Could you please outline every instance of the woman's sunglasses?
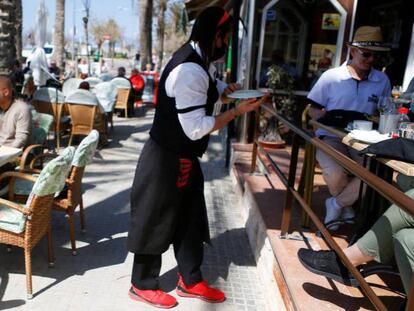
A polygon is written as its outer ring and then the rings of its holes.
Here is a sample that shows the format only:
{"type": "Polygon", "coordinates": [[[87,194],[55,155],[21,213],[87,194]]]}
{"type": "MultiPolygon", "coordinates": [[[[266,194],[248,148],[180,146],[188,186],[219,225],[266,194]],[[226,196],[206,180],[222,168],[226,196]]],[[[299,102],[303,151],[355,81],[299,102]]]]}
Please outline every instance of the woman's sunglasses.
{"type": "Polygon", "coordinates": [[[376,58],[378,55],[377,53],[369,52],[370,51],[365,51],[358,49],[357,50],[364,58],[368,58],[372,57],[376,58]]]}

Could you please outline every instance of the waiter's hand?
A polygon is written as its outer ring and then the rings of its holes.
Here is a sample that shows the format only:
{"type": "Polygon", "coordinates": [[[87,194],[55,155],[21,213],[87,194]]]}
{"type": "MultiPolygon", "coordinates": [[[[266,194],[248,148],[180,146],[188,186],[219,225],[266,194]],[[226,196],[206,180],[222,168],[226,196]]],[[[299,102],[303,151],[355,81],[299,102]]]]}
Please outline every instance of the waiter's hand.
{"type": "Polygon", "coordinates": [[[267,101],[269,97],[269,93],[266,93],[260,98],[241,100],[236,106],[235,110],[240,114],[252,111],[258,108],[259,106],[267,101]]]}
{"type": "Polygon", "coordinates": [[[228,84],[228,85],[226,89],[225,88],[221,96],[221,99],[222,103],[227,104],[232,102],[236,100],[235,99],[229,98],[228,99],[227,95],[232,93],[237,90],[241,89],[241,85],[236,83],[232,83],[228,84]]]}

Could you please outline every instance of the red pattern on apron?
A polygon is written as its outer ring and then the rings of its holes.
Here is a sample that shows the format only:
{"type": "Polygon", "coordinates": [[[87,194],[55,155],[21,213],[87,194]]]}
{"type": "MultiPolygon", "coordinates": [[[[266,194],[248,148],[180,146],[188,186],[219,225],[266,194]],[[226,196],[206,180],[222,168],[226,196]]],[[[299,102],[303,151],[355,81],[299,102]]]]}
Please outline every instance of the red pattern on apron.
{"type": "Polygon", "coordinates": [[[180,158],[179,161],[179,173],[178,178],[176,182],[176,187],[179,188],[185,187],[188,183],[189,177],[192,167],[192,161],[189,159],[184,158],[180,158]]]}

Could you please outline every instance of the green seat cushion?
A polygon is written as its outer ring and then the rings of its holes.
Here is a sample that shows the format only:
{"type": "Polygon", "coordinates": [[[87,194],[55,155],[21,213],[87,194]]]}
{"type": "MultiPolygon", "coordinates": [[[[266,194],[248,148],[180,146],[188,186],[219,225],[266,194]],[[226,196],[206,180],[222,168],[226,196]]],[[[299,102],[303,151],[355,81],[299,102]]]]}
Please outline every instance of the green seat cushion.
{"type": "MultiPolygon", "coordinates": [[[[18,211],[0,203],[0,229],[1,229],[12,232],[17,234],[21,233],[25,230],[26,216],[18,211]]],[[[18,204],[23,207],[25,206],[18,204]]]]}

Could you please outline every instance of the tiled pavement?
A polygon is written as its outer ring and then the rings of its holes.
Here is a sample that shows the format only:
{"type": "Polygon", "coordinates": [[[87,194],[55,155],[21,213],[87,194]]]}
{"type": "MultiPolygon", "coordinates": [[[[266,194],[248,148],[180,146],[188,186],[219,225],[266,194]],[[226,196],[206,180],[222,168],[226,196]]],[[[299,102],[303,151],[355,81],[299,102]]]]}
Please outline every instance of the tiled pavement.
{"type": "MultiPolygon", "coordinates": [[[[152,307],[131,301],[127,295],[129,284],[132,255],[126,251],[126,239],[129,220],[129,192],[139,152],[147,138],[154,111],[150,110],[139,117],[128,119],[119,118],[115,120],[115,130],[112,134],[113,139],[109,146],[99,151],[93,163],[87,167],[84,179],[87,232],[83,235],[79,229],[78,212],[75,216],[78,256],[71,255],[68,237],[68,228],[65,217],[60,213],[54,213],[53,222],[53,233],[56,264],[53,269],[47,267],[46,242],[42,241],[32,252],[33,268],[33,285],[35,296],[32,300],[25,301],[26,294],[23,251],[14,247],[12,253],[6,253],[5,245],[0,245],[0,309],[23,310],[156,310],[152,307]]],[[[174,309],[195,311],[204,310],[267,310],[262,286],[259,279],[255,263],[243,225],[243,221],[239,211],[236,207],[234,189],[227,172],[224,168],[223,151],[218,135],[213,135],[208,154],[202,160],[205,177],[205,189],[212,240],[212,246],[205,246],[205,259],[202,269],[209,282],[224,290],[228,298],[226,302],[221,304],[209,304],[195,299],[179,298],[179,305],[174,309]]],[[[176,265],[171,248],[163,258],[161,286],[175,295],[173,290],[176,283],[176,265]]]]}

